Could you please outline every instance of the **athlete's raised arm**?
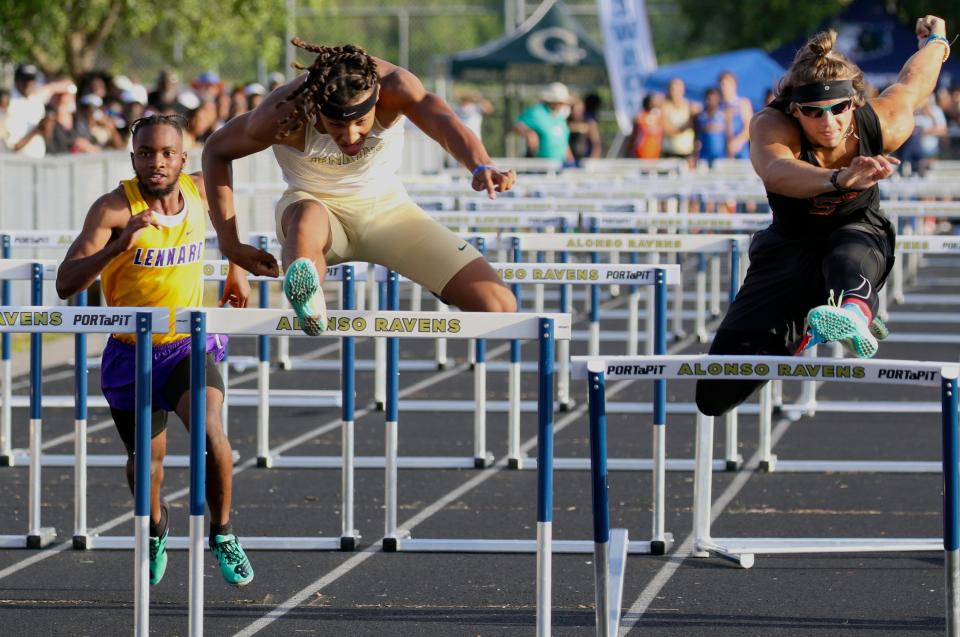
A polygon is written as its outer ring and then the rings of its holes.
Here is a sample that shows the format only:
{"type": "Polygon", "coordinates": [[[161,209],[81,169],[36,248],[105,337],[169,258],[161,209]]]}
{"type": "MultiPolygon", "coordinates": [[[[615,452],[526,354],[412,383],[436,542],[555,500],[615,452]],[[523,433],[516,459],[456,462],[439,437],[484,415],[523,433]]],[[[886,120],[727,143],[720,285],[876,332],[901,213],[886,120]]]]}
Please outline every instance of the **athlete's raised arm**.
{"type": "Polygon", "coordinates": [[[949,55],[950,49],[946,36],[944,19],[928,15],[917,20],[916,32],[920,49],[907,60],[899,74],[896,82],[890,86],[878,97],[870,101],[879,118],[883,132],[883,143],[885,152],[891,152],[899,148],[910,136],[914,127],[914,112],[934,91],[943,64],[949,55]]]}
{"type": "Polygon", "coordinates": [[[473,173],[472,187],[477,191],[486,190],[492,198],[496,192],[508,191],[516,181],[515,171],[501,171],[492,166],[492,161],[481,141],[456,115],[447,103],[438,96],[427,91],[418,77],[405,69],[395,66],[381,77],[381,94],[378,103],[385,109],[402,113],[429,136],[436,141],[459,162],[473,173]]]}

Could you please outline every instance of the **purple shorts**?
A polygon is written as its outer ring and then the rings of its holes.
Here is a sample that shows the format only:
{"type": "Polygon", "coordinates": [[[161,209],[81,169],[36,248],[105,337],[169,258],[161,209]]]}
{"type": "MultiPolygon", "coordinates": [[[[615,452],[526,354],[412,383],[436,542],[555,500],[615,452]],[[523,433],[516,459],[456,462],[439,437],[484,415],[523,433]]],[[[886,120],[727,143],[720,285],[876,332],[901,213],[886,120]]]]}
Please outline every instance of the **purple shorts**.
{"type": "MultiPolygon", "coordinates": [[[[101,369],[101,389],[110,407],[117,410],[129,411],[135,409],[136,400],[135,385],[135,346],[116,340],[111,335],[102,354],[101,369]]],[[[175,405],[171,404],[165,389],[171,379],[171,375],[182,361],[189,359],[191,340],[189,336],[177,341],[160,345],[155,345],[152,349],[152,393],[154,410],[174,411],[175,405]]],[[[212,355],[216,363],[222,361],[226,354],[226,347],[228,339],[225,335],[207,335],[206,348],[208,355],[212,355]]],[[[189,366],[185,372],[189,375],[189,366]]],[[[189,387],[188,380],[185,387],[189,387]]]]}

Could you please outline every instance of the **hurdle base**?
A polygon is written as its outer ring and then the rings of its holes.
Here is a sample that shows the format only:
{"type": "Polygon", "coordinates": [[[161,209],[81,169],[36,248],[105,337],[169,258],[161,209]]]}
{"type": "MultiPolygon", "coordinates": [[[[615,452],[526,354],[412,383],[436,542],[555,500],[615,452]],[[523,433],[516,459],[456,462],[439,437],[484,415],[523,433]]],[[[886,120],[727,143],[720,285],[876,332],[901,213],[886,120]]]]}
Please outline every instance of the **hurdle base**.
{"type": "Polygon", "coordinates": [[[88,535],[74,535],[72,538],[72,548],[75,550],[87,550],[88,546],[88,535]]]}
{"type": "Polygon", "coordinates": [[[38,549],[43,548],[55,541],[57,534],[55,528],[51,527],[41,527],[38,534],[31,534],[26,536],[26,548],[31,549],[38,549]]]}
{"type": "Polygon", "coordinates": [[[576,400],[571,400],[564,402],[558,402],[558,408],[560,412],[571,412],[577,404],[576,400]]]}
{"type": "Polygon", "coordinates": [[[493,466],[495,459],[492,453],[488,453],[482,457],[474,457],[474,469],[484,469],[493,466]]]}
{"type": "MultiPolygon", "coordinates": [[[[467,553],[524,553],[533,554],[537,552],[537,539],[488,539],[392,538],[388,538],[393,540],[391,544],[392,552],[467,553]]],[[[552,540],[552,553],[593,555],[596,544],[592,540],[552,540]]],[[[636,555],[643,554],[652,555],[652,541],[628,541],[627,552],[636,555]]],[[[672,534],[666,534],[667,550],[673,544],[672,534]]]]}
{"type": "Polygon", "coordinates": [[[410,535],[410,531],[403,529],[398,529],[394,535],[390,536],[384,537],[382,541],[382,552],[393,553],[398,552],[402,541],[409,541],[410,535]]]}
{"type": "Polygon", "coordinates": [[[743,458],[740,454],[734,459],[728,459],[724,461],[725,467],[725,471],[730,472],[736,472],[742,467],[744,463],[743,458]]]}
{"type": "Polygon", "coordinates": [[[777,470],[778,462],[778,458],[776,454],[772,454],[767,460],[763,460],[759,461],[758,466],[758,470],[765,473],[771,473],[777,470]]]}
{"type": "MultiPolygon", "coordinates": [[[[241,536],[240,541],[245,550],[324,551],[337,551],[341,550],[342,537],[289,537],[241,536]]],[[[134,536],[94,536],[87,536],[87,549],[108,550],[133,550],[135,541],[134,536]]],[[[189,550],[190,536],[169,536],[167,543],[167,550],[189,550]]],[[[204,550],[208,550],[207,542],[203,541],[204,550]]]]}
{"type": "Polygon", "coordinates": [[[382,401],[375,401],[375,411],[382,412],[384,411],[385,407],[385,403],[382,401]]]}
{"type": "Polygon", "coordinates": [[[508,458],[507,467],[512,470],[521,470],[527,468],[531,468],[525,464],[531,461],[531,459],[524,456],[520,456],[522,457],[508,458]]]}
{"type": "Polygon", "coordinates": [[[714,556],[734,563],[743,568],[753,567],[755,554],[817,554],[840,553],[903,552],[918,552],[943,551],[943,541],[939,538],[709,538],[695,541],[694,557],[714,556]]]}
{"type": "Polygon", "coordinates": [[[274,466],[273,462],[273,458],[270,456],[257,456],[256,466],[259,468],[271,468],[274,466]]]}
{"type": "Polygon", "coordinates": [[[352,535],[344,535],[340,537],[340,550],[346,552],[355,550],[360,536],[357,530],[354,530],[352,535]]]}
{"type": "MultiPolygon", "coordinates": [[[[89,454],[87,458],[87,466],[91,468],[125,467],[129,458],[123,454],[89,454]]],[[[46,467],[74,467],[76,463],[74,454],[41,454],[41,466],[46,467]]],[[[189,455],[177,454],[164,457],[164,467],[169,468],[189,468],[189,455]]],[[[15,450],[9,466],[30,466],[30,454],[25,450],[15,450]]],[[[237,463],[240,459],[239,452],[235,448],[232,452],[233,463],[237,463]]]]}
{"type": "MultiPolygon", "coordinates": [[[[607,467],[609,471],[651,471],[654,467],[653,459],[613,458],[609,458],[607,467]]],[[[577,458],[564,457],[555,458],[553,464],[554,470],[590,470],[590,458],[577,458]]],[[[664,470],[689,472],[695,470],[695,459],[673,458],[664,460],[664,470]]],[[[524,458],[521,467],[510,467],[525,470],[535,470],[537,466],[537,458],[524,458]]],[[[712,469],[716,472],[727,471],[727,461],[716,459],[712,463],[712,469]]]]}
{"type": "MultiPolygon", "coordinates": [[[[492,464],[493,455],[486,459],[472,457],[416,456],[402,456],[397,459],[397,468],[402,469],[466,469],[477,468],[477,461],[484,460],[492,464]]],[[[268,457],[270,468],[300,469],[334,469],[341,468],[343,464],[341,456],[295,456],[276,455],[268,457]]],[[[356,456],[352,462],[355,469],[383,469],[385,465],[384,456],[356,456]]]]}
{"type": "Polygon", "coordinates": [[[918,474],[943,473],[942,463],[935,461],[869,461],[853,460],[849,461],[837,460],[777,460],[775,470],[780,473],[807,473],[812,472],[819,473],[824,472],[847,473],[901,473],[918,474]]]}

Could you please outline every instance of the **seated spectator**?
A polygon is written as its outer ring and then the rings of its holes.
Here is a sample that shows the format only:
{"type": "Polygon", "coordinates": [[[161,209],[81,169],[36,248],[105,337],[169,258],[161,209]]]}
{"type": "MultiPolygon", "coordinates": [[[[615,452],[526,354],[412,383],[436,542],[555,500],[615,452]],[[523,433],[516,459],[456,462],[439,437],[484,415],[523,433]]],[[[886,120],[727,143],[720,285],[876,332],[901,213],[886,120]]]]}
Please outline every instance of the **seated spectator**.
{"type": "Polygon", "coordinates": [[[640,113],[635,116],[633,130],[630,137],[628,146],[631,150],[632,156],[642,159],[660,159],[664,132],[663,117],[660,107],[663,101],[662,95],[658,93],[648,93],[643,99],[640,113]]]}
{"type": "Polygon", "coordinates": [[[540,94],[541,101],[522,112],[514,125],[513,130],[524,138],[527,148],[527,156],[557,160],[566,163],[572,163],[573,158],[569,148],[570,131],[567,124],[570,108],[571,97],[568,88],[560,82],[553,82],[540,94]]]}

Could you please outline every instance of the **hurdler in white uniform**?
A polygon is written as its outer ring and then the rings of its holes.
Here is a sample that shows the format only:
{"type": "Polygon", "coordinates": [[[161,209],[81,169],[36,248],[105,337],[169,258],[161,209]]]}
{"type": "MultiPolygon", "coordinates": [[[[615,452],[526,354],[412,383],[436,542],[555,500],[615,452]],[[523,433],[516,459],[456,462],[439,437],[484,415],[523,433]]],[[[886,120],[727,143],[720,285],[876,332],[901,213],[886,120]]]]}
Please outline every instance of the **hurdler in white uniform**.
{"type": "Polygon", "coordinates": [[[281,224],[282,215],[290,205],[307,199],[322,203],[329,212],[331,245],[325,256],[328,264],[355,261],[375,262],[397,271],[439,295],[453,276],[480,255],[476,249],[431,218],[410,199],[398,175],[402,159],[405,117],[400,117],[388,129],[376,122],[366,137],[361,151],[353,156],[345,154],[331,136],[317,131],[314,120],[305,126],[304,151],[280,143],[272,146],[288,188],[277,204],[275,214],[278,240],[285,240],[281,224]]]}

